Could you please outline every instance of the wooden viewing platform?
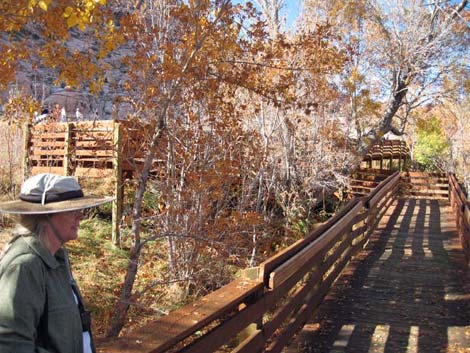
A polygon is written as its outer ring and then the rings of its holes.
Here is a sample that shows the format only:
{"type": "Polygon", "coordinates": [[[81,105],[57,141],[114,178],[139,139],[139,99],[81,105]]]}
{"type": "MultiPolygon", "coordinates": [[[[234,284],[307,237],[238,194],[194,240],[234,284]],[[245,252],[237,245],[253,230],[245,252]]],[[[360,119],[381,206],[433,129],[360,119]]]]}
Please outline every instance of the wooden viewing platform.
{"type": "Polygon", "coordinates": [[[435,353],[448,352],[470,352],[470,276],[457,231],[455,214],[447,201],[426,199],[398,199],[391,207],[372,236],[369,245],[353,259],[314,316],[309,320],[300,333],[285,352],[290,353],[315,352],[319,353],[340,352],[368,353],[377,352],[435,353]]]}

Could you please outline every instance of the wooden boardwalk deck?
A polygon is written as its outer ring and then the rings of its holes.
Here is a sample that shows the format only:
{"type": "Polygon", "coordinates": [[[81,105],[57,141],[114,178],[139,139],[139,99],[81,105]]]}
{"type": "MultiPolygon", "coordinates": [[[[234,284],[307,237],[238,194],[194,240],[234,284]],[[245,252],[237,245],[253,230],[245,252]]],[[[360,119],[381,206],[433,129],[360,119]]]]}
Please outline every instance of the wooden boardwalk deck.
{"type": "Polygon", "coordinates": [[[425,199],[399,199],[390,208],[364,250],[354,258],[316,313],[284,352],[289,353],[344,353],[390,353],[401,352],[405,353],[470,352],[470,272],[466,269],[464,257],[457,234],[454,215],[447,202],[425,199]]]}

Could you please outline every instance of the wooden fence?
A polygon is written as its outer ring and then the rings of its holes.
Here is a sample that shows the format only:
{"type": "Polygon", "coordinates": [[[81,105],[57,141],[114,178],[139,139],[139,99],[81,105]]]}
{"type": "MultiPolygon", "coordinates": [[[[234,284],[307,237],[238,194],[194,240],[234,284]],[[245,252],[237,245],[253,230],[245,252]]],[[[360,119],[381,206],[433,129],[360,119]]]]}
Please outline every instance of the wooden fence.
{"type": "Polygon", "coordinates": [[[98,352],[162,352],[209,353],[221,350],[239,353],[272,352],[281,352],[293,336],[304,324],[323,299],[351,258],[364,247],[379,221],[398,194],[400,175],[396,171],[365,197],[354,198],[342,210],[313,232],[266,261],[258,267],[246,270],[242,276],[216,291],[126,336],[115,340],[99,342],[98,352]]]}
{"type": "Polygon", "coordinates": [[[460,186],[454,174],[449,174],[448,181],[449,179],[449,194],[450,202],[456,216],[457,227],[462,247],[465,254],[468,266],[470,266],[470,204],[467,200],[466,196],[460,186]]]}

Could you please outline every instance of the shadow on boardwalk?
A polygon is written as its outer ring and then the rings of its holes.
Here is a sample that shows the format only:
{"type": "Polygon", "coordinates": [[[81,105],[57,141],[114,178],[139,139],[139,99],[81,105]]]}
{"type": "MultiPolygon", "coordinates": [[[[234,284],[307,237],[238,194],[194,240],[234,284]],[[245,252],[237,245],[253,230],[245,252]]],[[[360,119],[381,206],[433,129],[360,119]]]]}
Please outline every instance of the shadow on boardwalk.
{"type": "Polygon", "coordinates": [[[364,251],[354,258],[322,305],[285,352],[292,353],[297,352],[338,353],[342,352],[361,353],[385,353],[404,352],[409,353],[470,352],[470,278],[460,246],[455,226],[455,219],[449,206],[441,201],[417,199],[397,200],[389,210],[364,251]]]}

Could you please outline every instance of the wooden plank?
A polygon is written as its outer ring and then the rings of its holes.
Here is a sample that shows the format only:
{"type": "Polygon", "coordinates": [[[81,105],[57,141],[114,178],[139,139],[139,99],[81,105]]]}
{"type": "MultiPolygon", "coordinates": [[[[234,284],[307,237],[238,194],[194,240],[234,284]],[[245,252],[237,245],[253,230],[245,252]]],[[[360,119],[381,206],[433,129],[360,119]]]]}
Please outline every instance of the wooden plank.
{"type": "Polygon", "coordinates": [[[75,135],[74,139],[79,141],[100,140],[107,140],[112,141],[113,137],[113,136],[112,132],[104,131],[82,131],[78,132],[75,132],[75,135]]]}
{"type": "Polygon", "coordinates": [[[386,178],[381,179],[381,178],[374,177],[376,178],[370,178],[370,180],[367,179],[367,176],[366,176],[362,179],[356,177],[361,177],[359,176],[355,176],[355,178],[350,180],[350,184],[355,185],[367,185],[375,187],[376,186],[383,180],[386,178]]]}
{"type": "Polygon", "coordinates": [[[383,177],[384,179],[395,172],[388,170],[381,170],[369,168],[361,168],[360,170],[356,172],[357,174],[362,175],[367,175],[379,177],[383,177]]]}
{"type": "Polygon", "coordinates": [[[354,186],[351,186],[351,191],[354,192],[361,192],[365,194],[367,194],[371,192],[374,188],[375,187],[365,187],[356,185],[352,185],[354,186]]]}
{"type": "Polygon", "coordinates": [[[81,150],[74,150],[73,154],[77,157],[86,156],[92,156],[96,158],[104,157],[113,158],[113,150],[83,150],[79,149],[81,150]]]}
{"type": "Polygon", "coordinates": [[[264,336],[264,332],[261,330],[257,330],[253,333],[236,348],[236,349],[231,352],[234,353],[256,353],[261,352],[265,349],[264,348],[266,342],[264,336]]]}
{"type": "Polygon", "coordinates": [[[435,173],[421,172],[413,171],[409,171],[404,174],[407,176],[409,176],[417,178],[420,177],[425,178],[434,177],[443,178],[447,178],[447,175],[444,173],[435,173]]]}
{"type": "Polygon", "coordinates": [[[79,140],[75,139],[74,141],[75,143],[76,149],[84,149],[88,148],[101,149],[112,149],[114,148],[112,140],[79,140]]]}
{"type": "Polygon", "coordinates": [[[231,282],[225,286],[211,293],[197,301],[177,310],[166,316],[132,332],[128,336],[110,341],[103,341],[99,343],[98,352],[119,352],[126,353],[149,352],[160,353],[166,350],[205,326],[223,314],[237,309],[242,302],[251,295],[263,288],[263,284],[256,280],[242,279],[238,279],[231,282]]]}
{"type": "Polygon", "coordinates": [[[434,198],[447,199],[448,195],[447,193],[440,193],[436,192],[426,191],[417,192],[412,191],[407,193],[407,195],[410,197],[416,197],[427,198],[425,197],[434,198]]]}
{"type": "Polygon", "coordinates": [[[35,138],[31,139],[31,147],[34,148],[40,147],[39,148],[45,147],[49,148],[54,147],[62,147],[62,149],[64,145],[64,141],[59,141],[55,140],[51,141],[44,141],[41,139],[33,139],[35,138]]]}
{"type": "Polygon", "coordinates": [[[365,224],[360,227],[356,229],[351,232],[351,236],[352,240],[353,240],[362,235],[365,234],[368,228],[367,224],[365,224]]]}
{"type": "Polygon", "coordinates": [[[384,195],[392,189],[394,189],[398,184],[400,177],[399,173],[396,173],[385,180],[381,186],[377,188],[377,191],[375,191],[369,196],[370,198],[367,203],[366,205],[369,207],[373,207],[382,199],[384,195]]]}
{"type": "Polygon", "coordinates": [[[396,171],[388,176],[387,178],[380,182],[378,186],[365,198],[365,203],[367,204],[370,200],[372,198],[384,188],[390,182],[394,180],[395,180],[396,177],[400,175],[398,171],[396,171]]]}
{"type": "MultiPolygon", "coordinates": [[[[326,257],[324,261],[325,262],[326,270],[325,272],[328,272],[336,262],[344,257],[344,254],[343,254],[346,249],[351,248],[351,243],[350,238],[349,238],[340,242],[339,246],[335,249],[333,253],[326,257]]],[[[350,249],[348,253],[351,253],[351,249],[350,249]]]]}
{"type": "Polygon", "coordinates": [[[51,173],[61,175],[63,174],[63,167],[39,167],[33,166],[31,169],[31,175],[35,175],[43,173],[51,173]]]}
{"type": "Polygon", "coordinates": [[[66,135],[66,133],[65,131],[62,131],[58,132],[46,132],[38,133],[32,132],[36,134],[32,136],[34,136],[33,139],[43,140],[54,140],[65,139],[66,135]]]}
{"type": "Polygon", "coordinates": [[[448,193],[449,191],[448,186],[436,186],[431,184],[429,185],[407,185],[407,187],[402,189],[406,192],[407,191],[427,191],[431,192],[435,191],[438,192],[440,191],[448,193]]]}
{"type": "Polygon", "coordinates": [[[30,160],[35,161],[40,161],[47,162],[58,161],[62,162],[63,160],[63,154],[58,154],[59,158],[56,156],[51,156],[46,154],[48,153],[44,153],[42,154],[34,155],[30,155],[29,158],[30,160]]]}
{"type": "Polygon", "coordinates": [[[359,202],[342,219],[334,224],[318,238],[309,245],[300,251],[294,256],[275,269],[270,275],[269,288],[274,289],[288,279],[294,273],[306,262],[313,257],[319,252],[324,249],[327,244],[339,234],[343,232],[346,228],[350,227],[350,223],[356,216],[362,208],[363,206],[362,202],[359,202]]]}
{"type": "Polygon", "coordinates": [[[423,188],[412,188],[414,189],[409,189],[404,192],[408,193],[423,194],[428,194],[433,195],[431,194],[442,195],[448,195],[448,190],[439,189],[423,188]]]}
{"type": "Polygon", "coordinates": [[[319,304],[315,301],[312,301],[306,304],[303,304],[297,315],[290,320],[287,327],[283,330],[281,334],[275,338],[271,344],[266,350],[265,352],[270,353],[277,353],[281,352],[283,348],[287,346],[288,343],[297,331],[304,325],[307,320],[312,314],[314,310],[319,304]]]}
{"type": "Polygon", "coordinates": [[[446,186],[448,187],[448,180],[444,179],[410,179],[402,178],[403,182],[413,186],[416,185],[429,185],[429,186],[433,185],[446,186]]]}
{"type": "Polygon", "coordinates": [[[65,152],[65,150],[63,149],[47,150],[43,150],[35,149],[30,152],[32,156],[42,155],[57,156],[64,156],[65,152]]]}
{"type": "Polygon", "coordinates": [[[83,162],[87,162],[101,164],[110,162],[111,164],[112,160],[112,157],[107,156],[92,158],[87,157],[89,156],[79,156],[74,159],[75,163],[81,165],[79,164],[83,164],[83,162]]]}
{"type": "Polygon", "coordinates": [[[94,130],[103,129],[109,131],[113,131],[115,122],[112,120],[95,120],[93,121],[85,121],[77,122],[75,123],[77,130],[94,130]]]}
{"type": "Polygon", "coordinates": [[[65,124],[59,125],[61,126],[56,125],[52,126],[53,125],[41,124],[39,125],[34,125],[31,130],[32,134],[37,135],[42,135],[58,133],[64,132],[66,130],[66,126],[65,124]]]}

